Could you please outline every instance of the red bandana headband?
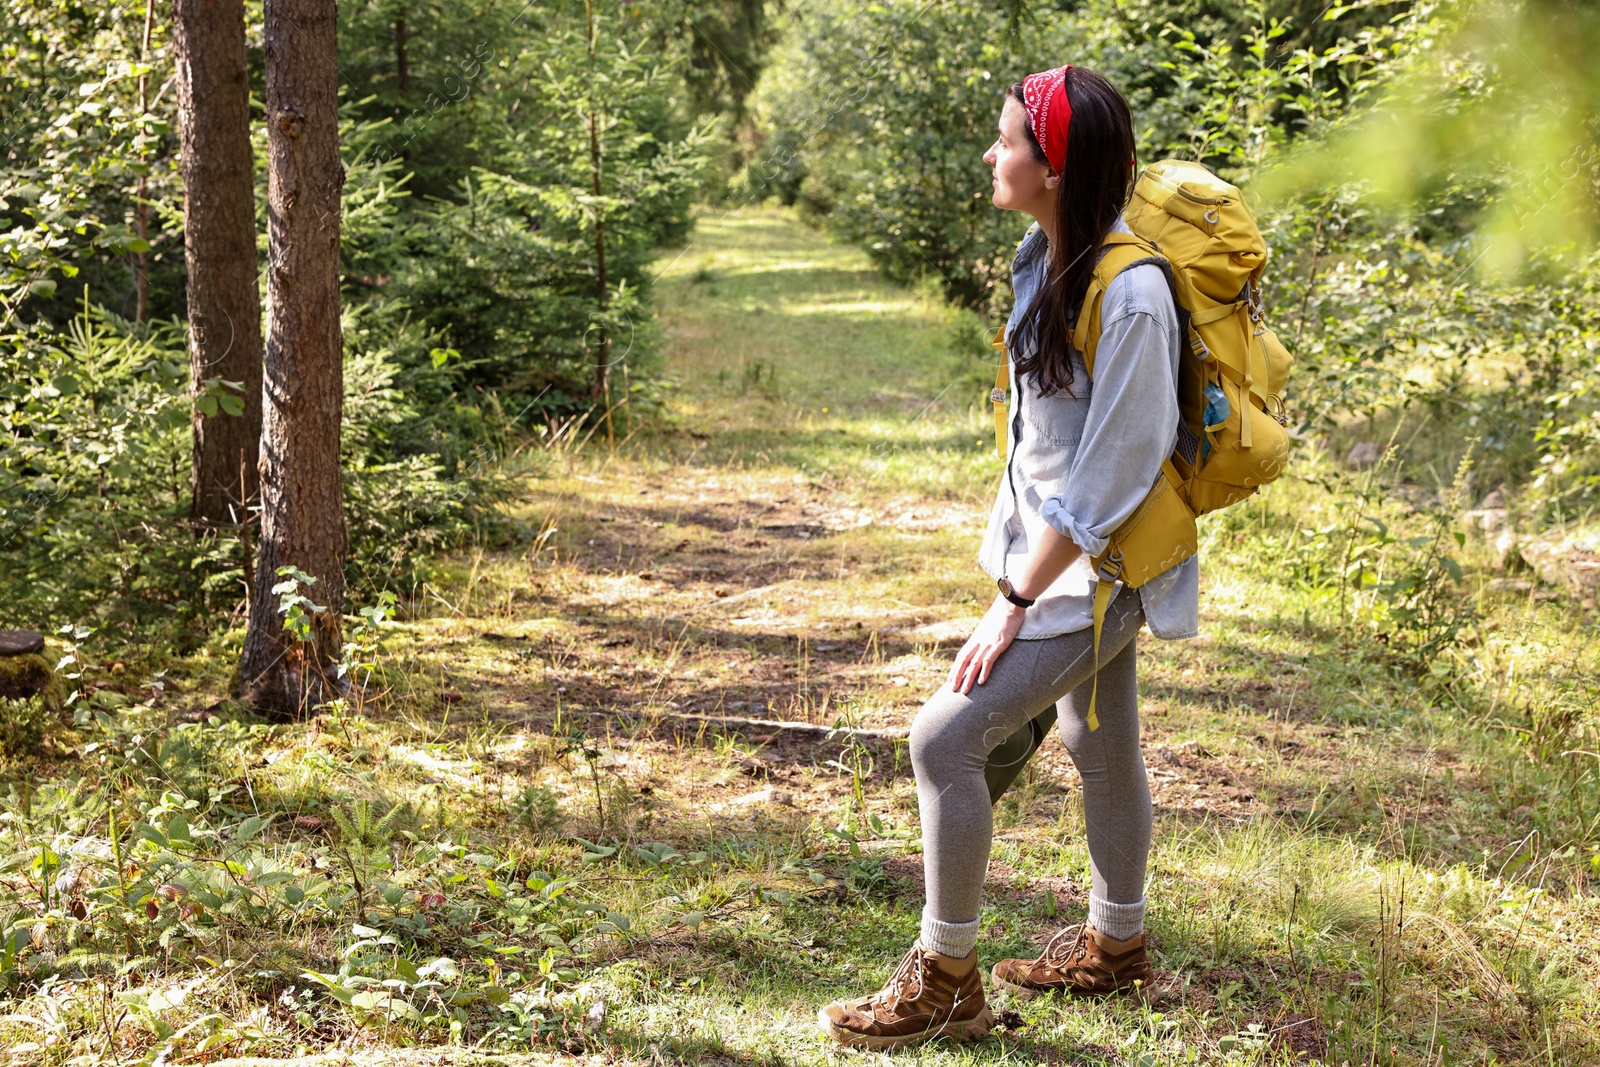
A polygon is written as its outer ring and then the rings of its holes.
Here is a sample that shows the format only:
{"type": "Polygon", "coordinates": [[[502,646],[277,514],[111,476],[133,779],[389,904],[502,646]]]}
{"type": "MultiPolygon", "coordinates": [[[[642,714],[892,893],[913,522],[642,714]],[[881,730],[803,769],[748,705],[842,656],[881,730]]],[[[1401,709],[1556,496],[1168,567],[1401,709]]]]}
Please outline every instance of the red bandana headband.
{"type": "Polygon", "coordinates": [[[1064,172],[1071,113],[1071,107],[1065,88],[1065,72],[1072,67],[1068,65],[1044,72],[1032,74],[1023,79],[1023,97],[1030,125],[1052,168],[1059,174],[1064,172]]]}

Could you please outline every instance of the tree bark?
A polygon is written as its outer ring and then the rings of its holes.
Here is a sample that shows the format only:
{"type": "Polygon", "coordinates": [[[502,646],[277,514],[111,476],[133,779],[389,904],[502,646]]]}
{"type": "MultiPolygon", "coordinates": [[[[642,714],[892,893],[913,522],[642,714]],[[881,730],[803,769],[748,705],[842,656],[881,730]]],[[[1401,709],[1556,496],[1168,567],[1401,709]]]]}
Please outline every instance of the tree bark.
{"type": "Polygon", "coordinates": [[[298,717],[341,692],[331,666],[340,658],[346,545],[339,462],[342,407],[342,339],[339,320],[340,193],[344,178],[338,143],[335,0],[265,0],[264,11],[269,169],[268,309],[261,470],[262,522],[255,590],[241,664],[241,691],[245,700],[270,719],[298,717]],[[303,643],[285,629],[280,595],[271,592],[283,566],[297,567],[316,580],[301,593],[326,609],[313,613],[309,637],[303,643]]]}
{"type": "Polygon", "coordinates": [[[179,93],[181,172],[183,177],[191,387],[196,399],[203,394],[208,378],[243,383],[241,415],[194,413],[192,425],[191,518],[205,526],[235,526],[246,521],[248,504],[255,498],[262,415],[262,344],[243,0],[174,0],[174,40],[179,93]]]}

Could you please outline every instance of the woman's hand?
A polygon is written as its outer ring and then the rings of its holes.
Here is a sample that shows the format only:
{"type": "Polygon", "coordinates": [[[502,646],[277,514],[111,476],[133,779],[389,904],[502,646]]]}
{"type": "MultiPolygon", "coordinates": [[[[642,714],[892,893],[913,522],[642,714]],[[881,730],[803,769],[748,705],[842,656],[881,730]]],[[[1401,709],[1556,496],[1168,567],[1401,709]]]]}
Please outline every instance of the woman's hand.
{"type": "Polygon", "coordinates": [[[968,695],[974,683],[982,685],[987,681],[996,660],[1014,639],[1020,628],[1026,612],[1002,597],[997,598],[957,656],[950,675],[950,688],[968,695]]]}

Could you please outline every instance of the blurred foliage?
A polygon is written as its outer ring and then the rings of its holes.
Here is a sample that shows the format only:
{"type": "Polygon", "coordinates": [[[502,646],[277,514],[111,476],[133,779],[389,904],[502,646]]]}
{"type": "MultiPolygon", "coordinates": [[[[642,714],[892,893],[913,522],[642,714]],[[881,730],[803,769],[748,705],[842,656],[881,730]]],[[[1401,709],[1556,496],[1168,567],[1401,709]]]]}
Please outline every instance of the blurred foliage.
{"type": "Polygon", "coordinates": [[[1441,4],[1425,47],[1407,53],[1370,107],[1346,116],[1333,132],[1290,156],[1265,186],[1271,196],[1291,195],[1333,184],[1359,183],[1377,204],[1426,216],[1443,204],[1461,204],[1453,220],[1473,235],[1478,273],[1490,279],[1541,268],[1543,258],[1592,248],[1598,231],[1600,195],[1600,75],[1591,58],[1600,44],[1600,11],[1594,5],[1547,0],[1441,4]]]}

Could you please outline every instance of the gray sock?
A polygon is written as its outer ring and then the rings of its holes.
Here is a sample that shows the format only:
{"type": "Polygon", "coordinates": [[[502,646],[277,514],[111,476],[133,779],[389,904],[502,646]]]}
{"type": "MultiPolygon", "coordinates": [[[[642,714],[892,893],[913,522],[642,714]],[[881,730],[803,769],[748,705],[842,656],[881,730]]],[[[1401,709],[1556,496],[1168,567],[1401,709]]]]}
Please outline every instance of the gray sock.
{"type": "Polygon", "coordinates": [[[979,920],[963,923],[948,923],[937,920],[924,908],[921,921],[920,942],[925,949],[956,959],[963,959],[974,950],[979,933],[979,920]]]}
{"type": "Polygon", "coordinates": [[[1089,921],[1093,929],[1121,942],[1142,934],[1147,903],[1142,899],[1136,903],[1128,904],[1113,903],[1091,894],[1089,904],[1089,921]]]}

